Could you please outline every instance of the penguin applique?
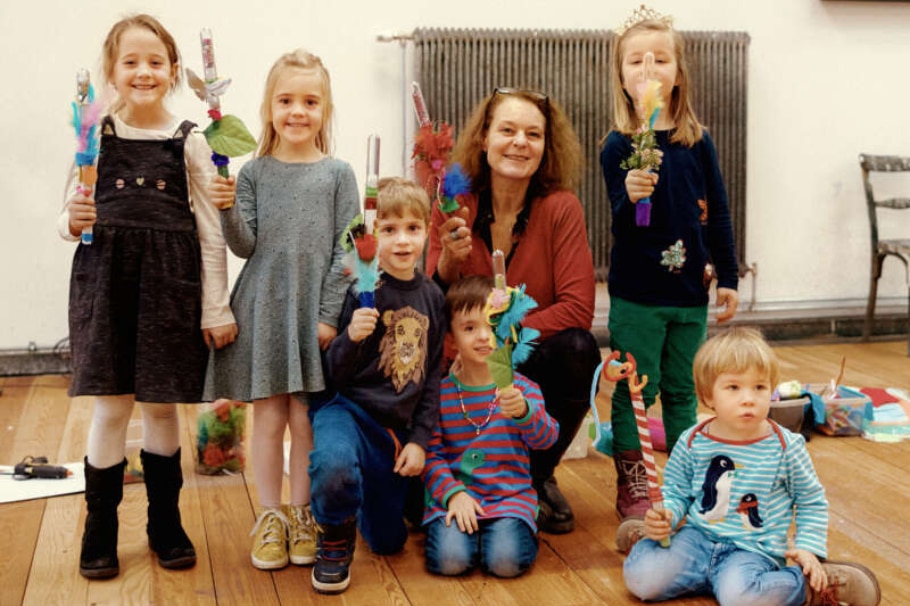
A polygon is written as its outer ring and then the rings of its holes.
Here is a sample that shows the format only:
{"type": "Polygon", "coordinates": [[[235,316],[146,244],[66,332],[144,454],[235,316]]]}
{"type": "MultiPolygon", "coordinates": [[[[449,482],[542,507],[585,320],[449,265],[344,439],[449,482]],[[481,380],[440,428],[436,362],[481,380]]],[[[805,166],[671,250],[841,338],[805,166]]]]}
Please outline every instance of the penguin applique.
{"type": "Polygon", "coordinates": [[[759,513],[759,505],[757,496],[753,493],[746,493],[741,499],[739,505],[736,510],[740,515],[745,529],[755,530],[760,528],[764,525],[759,513]]]}
{"type": "Polygon", "coordinates": [[[705,476],[705,480],[702,486],[703,494],[701,502],[701,513],[706,521],[711,522],[721,521],[725,518],[730,502],[730,493],[736,465],[732,459],[725,455],[716,455],[711,461],[705,476]]]}

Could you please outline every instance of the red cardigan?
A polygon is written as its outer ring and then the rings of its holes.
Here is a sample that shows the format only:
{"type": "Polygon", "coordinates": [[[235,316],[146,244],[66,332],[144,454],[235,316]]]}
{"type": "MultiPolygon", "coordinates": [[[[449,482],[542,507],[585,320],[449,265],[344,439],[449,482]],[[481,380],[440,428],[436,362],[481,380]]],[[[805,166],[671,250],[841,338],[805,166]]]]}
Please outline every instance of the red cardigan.
{"type": "MultiPolygon", "coordinates": [[[[588,243],[582,204],[570,191],[559,191],[533,201],[525,233],[521,237],[507,268],[507,281],[510,286],[526,285],[526,291],[538,304],[537,308],[529,312],[522,324],[540,331],[542,340],[561,330],[574,327],[590,330],[593,321],[595,300],[595,282],[592,256],[588,243]]],[[[473,234],[471,253],[461,267],[461,275],[493,275],[491,253],[481,238],[473,234]]],[[[438,230],[447,217],[434,206],[431,223],[429,248],[427,256],[427,274],[433,276],[442,249],[438,230]]],[[[467,222],[472,231],[477,211],[477,199],[473,196],[463,196],[458,200],[470,210],[467,222]]]]}

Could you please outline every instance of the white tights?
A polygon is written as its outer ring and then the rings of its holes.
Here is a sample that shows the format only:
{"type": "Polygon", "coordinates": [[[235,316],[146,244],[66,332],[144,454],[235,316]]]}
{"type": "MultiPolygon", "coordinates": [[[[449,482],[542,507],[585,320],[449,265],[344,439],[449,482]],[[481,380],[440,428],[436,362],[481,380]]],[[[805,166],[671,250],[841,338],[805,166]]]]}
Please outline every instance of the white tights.
{"type": "MultiPolygon", "coordinates": [[[[94,398],[94,405],[87,443],[87,459],[92,466],[101,469],[107,468],[119,463],[124,459],[127,430],[133,412],[134,400],[132,395],[118,395],[116,396],[98,396],[94,398]]],[[[179,446],[179,423],[176,404],[150,403],[139,403],[142,411],[143,429],[143,449],[150,453],[169,457],[176,453],[179,446]]]]}
{"type": "Polygon", "coordinates": [[[280,507],[284,464],[284,437],[286,428],[290,428],[291,444],[289,459],[289,475],[291,505],[304,505],[310,502],[309,455],[313,445],[312,427],[309,420],[307,404],[288,394],[282,394],[253,401],[254,420],[251,441],[252,459],[260,505],[264,509],[276,509],[280,507]]]}

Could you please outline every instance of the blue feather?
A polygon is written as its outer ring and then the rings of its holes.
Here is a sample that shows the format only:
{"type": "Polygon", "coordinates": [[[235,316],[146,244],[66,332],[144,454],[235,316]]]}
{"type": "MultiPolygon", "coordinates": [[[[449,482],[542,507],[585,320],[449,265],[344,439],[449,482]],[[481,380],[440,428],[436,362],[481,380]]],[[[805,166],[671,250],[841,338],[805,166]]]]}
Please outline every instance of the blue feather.
{"type": "Polygon", "coordinates": [[[525,286],[523,283],[512,292],[511,297],[510,305],[502,314],[499,324],[496,329],[496,333],[497,339],[503,341],[507,339],[511,336],[512,328],[519,326],[521,322],[529,311],[537,307],[536,301],[531,297],[525,294],[525,286]]]}
{"type": "Polygon", "coordinates": [[[358,258],[355,250],[352,254],[356,257],[353,270],[353,274],[355,279],[354,289],[358,294],[362,292],[373,292],[379,280],[378,253],[371,262],[364,262],[358,258]]]}
{"type": "Polygon", "coordinates": [[[454,162],[447,170],[443,182],[443,187],[442,189],[444,197],[454,199],[455,196],[469,193],[471,189],[471,181],[464,172],[460,164],[454,162]]]}
{"type": "Polygon", "coordinates": [[[514,346],[512,356],[512,361],[513,367],[520,365],[527,360],[536,345],[535,339],[541,334],[538,330],[531,328],[523,328],[518,334],[518,342],[514,346]]]}

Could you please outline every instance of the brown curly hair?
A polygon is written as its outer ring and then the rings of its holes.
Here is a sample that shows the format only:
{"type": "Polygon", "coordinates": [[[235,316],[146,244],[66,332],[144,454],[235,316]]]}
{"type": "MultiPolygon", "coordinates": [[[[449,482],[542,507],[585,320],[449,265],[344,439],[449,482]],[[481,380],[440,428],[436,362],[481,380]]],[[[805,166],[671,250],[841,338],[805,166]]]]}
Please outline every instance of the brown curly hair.
{"type": "Polygon", "coordinates": [[[484,146],[491,122],[497,108],[507,97],[517,97],[535,105],[546,118],[545,146],[540,165],[531,179],[529,193],[531,197],[542,196],[560,190],[574,190],[582,174],[583,158],[580,142],[567,116],[557,102],[545,95],[534,91],[509,89],[497,89],[477,105],[460,133],[453,152],[452,161],[460,164],[472,184],[474,194],[491,189],[491,170],[486,157],[484,146]]]}

